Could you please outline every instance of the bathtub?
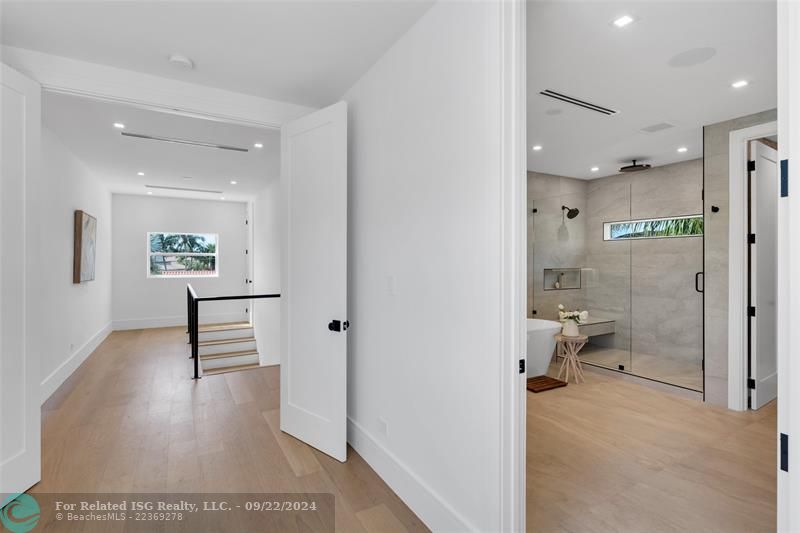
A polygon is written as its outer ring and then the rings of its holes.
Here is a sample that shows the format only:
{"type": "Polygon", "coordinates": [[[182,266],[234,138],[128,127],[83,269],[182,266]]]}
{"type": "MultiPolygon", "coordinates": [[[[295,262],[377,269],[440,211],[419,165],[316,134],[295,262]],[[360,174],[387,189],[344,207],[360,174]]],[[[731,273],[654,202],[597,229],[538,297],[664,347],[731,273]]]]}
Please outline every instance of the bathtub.
{"type": "Polygon", "coordinates": [[[527,319],[527,377],[533,377],[546,374],[556,346],[555,335],[561,331],[561,325],[559,322],[540,319],[527,319]]]}

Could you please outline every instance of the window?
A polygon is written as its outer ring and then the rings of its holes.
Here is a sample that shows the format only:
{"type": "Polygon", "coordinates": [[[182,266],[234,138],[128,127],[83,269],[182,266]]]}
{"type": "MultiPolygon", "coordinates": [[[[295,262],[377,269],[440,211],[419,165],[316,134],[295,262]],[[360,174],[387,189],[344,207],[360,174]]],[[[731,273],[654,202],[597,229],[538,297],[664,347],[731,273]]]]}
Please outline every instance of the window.
{"type": "Polygon", "coordinates": [[[216,277],[218,273],[218,236],[214,234],[197,234],[175,233],[152,232],[147,234],[148,258],[148,277],[216,277]]]}
{"type": "Polygon", "coordinates": [[[703,214],[674,217],[638,220],[604,223],[604,240],[623,240],[638,239],[684,237],[702,236],[704,229],[703,214]]]}

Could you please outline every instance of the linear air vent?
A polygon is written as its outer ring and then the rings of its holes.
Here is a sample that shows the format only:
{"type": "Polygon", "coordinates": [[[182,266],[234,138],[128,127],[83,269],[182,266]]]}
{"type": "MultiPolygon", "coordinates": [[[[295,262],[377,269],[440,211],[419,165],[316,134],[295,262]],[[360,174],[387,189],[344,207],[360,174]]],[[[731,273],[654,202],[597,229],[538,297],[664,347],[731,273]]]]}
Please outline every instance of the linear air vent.
{"type": "Polygon", "coordinates": [[[248,152],[249,150],[245,148],[231,146],[192,140],[157,136],[127,132],[121,132],[122,136],[151,140],[172,143],[183,144],[204,147],[241,152],[248,152]]]}
{"type": "Polygon", "coordinates": [[[539,94],[581,107],[606,115],[614,115],[618,113],[618,111],[598,105],[553,91],[548,89],[539,92],[539,94]]]}
{"type": "Polygon", "coordinates": [[[145,185],[145,187],[150,189],[169,190],[187,192],[194,192],[216,194],[222,194],[223,191],[214,190],[210,190],[191,188],[174,187],[168,186],[149,185],[145,185]]]}

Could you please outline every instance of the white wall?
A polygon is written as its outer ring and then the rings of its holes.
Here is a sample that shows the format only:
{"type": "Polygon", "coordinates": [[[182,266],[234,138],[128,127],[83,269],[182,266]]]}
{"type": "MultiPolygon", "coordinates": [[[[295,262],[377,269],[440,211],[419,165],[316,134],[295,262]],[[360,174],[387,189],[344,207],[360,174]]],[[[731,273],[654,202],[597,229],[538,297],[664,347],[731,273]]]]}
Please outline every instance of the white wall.
{"type": "Polygon", "coordinates": [[[348,402],[350,443],[432,530],[500,530],[501,456],[500,354],[501,264],[501,94],[500,3],[439,2],[343,96],[350,106],[349,267],[349,345],[348,402]]]}
{"type": "MultiPolygon", "coordinates": [[[[281,277],[280,267],[281,235],[282,228],[280,203],[281,199],[280,181],[276,179],[257,195],[252,205],[253,257],[253,294],[280,293],[281,277]]],[[[280,299],[263,299],[253,301],[252,317],[262,366],[280,364],[280,299]]]]}
{"type": "Polygon", "coordinates": [[[47,399],[111,331],[111,194],[98,178],[45,127],[42,131],[42,172],[28,181],[28,218],[29,236],[28,249],[29,279],[35,280],[27,300],[36,321],[29,324],[30,347],[41,355],[42,401],[47,399]],[[77,208],[97,217],[96,280],[73,285],[73,215],[77,208]]]}
{"type": "MultiPolygon", "coordinates": [[[[112,198],[113,228],[113,313],[114,329],[130,329],[182,325],[186,323],[186,284],[191,282],[199,296],[212,296],[246,294],[247,260],[245,253],[247,248],[246,203],[210,201],[114,194],[112,198]],[[147,245],[147,232],[173,232],[218,233],[218,278],[148,278],[147,245]]],[[[247,319],[248,301],[206,302],[200,304],[200,323],[224,322],[247,319]]]]}

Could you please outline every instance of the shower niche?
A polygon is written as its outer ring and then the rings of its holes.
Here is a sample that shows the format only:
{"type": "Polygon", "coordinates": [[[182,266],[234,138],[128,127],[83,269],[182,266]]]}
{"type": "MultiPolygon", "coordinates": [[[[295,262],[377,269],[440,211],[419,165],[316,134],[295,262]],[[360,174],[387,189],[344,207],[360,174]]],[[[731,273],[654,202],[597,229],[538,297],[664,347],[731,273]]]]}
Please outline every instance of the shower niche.
{"type": "Polygon", "coordinates": [[[571,267],[569,268],[545,268],[543,274],[543,290],[562,290],[581,289],[582,269],[577,267],[571,267]]]}

